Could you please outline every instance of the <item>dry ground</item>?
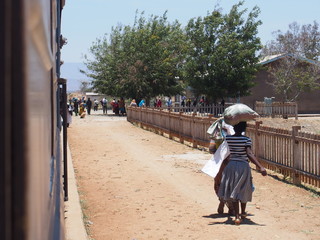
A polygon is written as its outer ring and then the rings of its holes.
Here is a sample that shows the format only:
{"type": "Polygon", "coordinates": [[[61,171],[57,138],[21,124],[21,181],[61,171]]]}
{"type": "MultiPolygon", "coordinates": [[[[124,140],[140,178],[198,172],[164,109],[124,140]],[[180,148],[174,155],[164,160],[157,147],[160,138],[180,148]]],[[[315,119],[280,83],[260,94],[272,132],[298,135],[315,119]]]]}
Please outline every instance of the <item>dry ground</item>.
{"type": "Polygon", "coordinates": [[[235,226],[227,214],[217,214],[218,201],[213,190],[213,179],[199,171],[210,157],[208,153],[192,148],[169,139],[141,129],[129,123],[124,117],[104,116],[99,112],[82,119],[74,117],[73,122],[68,130],[68,137],[77,178],[79,191],[85,217],[85,222],[91,238],[97,240],[158,240],[162,239],[179,240],[204,240],[253,239],[257,240],[282,239],[320,239],[320,198],[312,192],[277,180],[270,176],[263,177],[253,170],[255,189],[252,202],[248,204],[249,217],[239,226],[235,226]]]}
{"type": "Polygon", "coordinates": [[[292,126],[301,126],[301,131],[306,132],[318,134],[320,134],[320,117],[313,117],[309,116],[311,117],[299,117],[297,121],[293,118],[286,119],[276,118],[260,118],[263,123],[263,125],[269,126],[286,129],[292,129],[292,126]]]}

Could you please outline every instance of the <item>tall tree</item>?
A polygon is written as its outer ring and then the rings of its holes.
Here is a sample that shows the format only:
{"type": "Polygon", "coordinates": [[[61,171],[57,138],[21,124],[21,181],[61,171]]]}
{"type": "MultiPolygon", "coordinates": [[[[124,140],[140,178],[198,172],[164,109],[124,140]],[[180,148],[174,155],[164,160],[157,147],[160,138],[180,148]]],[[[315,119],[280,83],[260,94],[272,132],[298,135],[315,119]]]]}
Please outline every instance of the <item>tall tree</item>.
{"type": "Polygon", "coordinates": [[[93,85],[99,92],[116,96],[122,96],[128,98],[151,98],[162,94],[167,95],[173,95],[181,92],[183,88],[179,77],[185,49],[185,36],[178,21],[171,23],[167,21],[166,13],[162,16],[151,16],[148,20],[144,16],[143,12],[138,19],[137,15],[133,26],[118,26],[112,29],[109,42],[106,37],[93,44],[91,50],[94,60],[87,59],[86,64],[89,70],[87,73],[93,80],[93,85]]]}
{"type": "Polygon", "coordinates": [[[245,16],[247,9],[240,11],[240,7],[245,3],[242,1],[233,6],[228,14],[222,14],[221,9],[216,9],[209,15],[203,18],[191,19],[186,28],[190,48],[187,57],[185,67],[185,78],[196,93],[205,95],[210,99],[214,101],[224,97],[232,97],[248,95],[253,84],[253,78],[258,68],[257,64],[258,60],[256,53],[261,47],[260,40],[257,36],[258,28],[262,21],[257,20],[260,11],[258,7],[254,7],[252,11],[245,16]]]}
{"type": "Polygon", "coordinates": [[[81,93],[83,93],[91,91],[92,89],[90,86],[90,82],[82,80],[81,82],[80,80],[80,89],[79,89],[81,93]]]}
{"type": "Polygon", "coordinates": [[[288,30],[284,33],[279,30],[274,32],[275,39],[266,44],[262,50],[261,55],[264,57],[270,55],[284,55],[276,64],[269,64],[267,68],[268,72],[273,76],[272,81],[268,82],[273,86],[275,92],[281,95],[283,101],[296,101],[302,92],[308,92],[319,88],[320,84],[319,78],[320,70],[320,63],[318,62],[320,58],[320,36],[319,25],[315,20],[314,23],[301,26],[295,22],[291,23],[288,30]]]}
{"type": "Polygon", "coordinates": [[[273,33],[275,39],[270,41],[263,48],[261,54],[263,56],[281,54],[285,54],[287,53],[306,58],[319,61],[320,55],[320,32],[319,25],[315,20],[312,24],[308,24],[300,26],[297,22],[289,23],[289,29],[285,32],[278,30],[273,33]]]}
{"type": "Polygon", "coordinates": [[[317,62],[313,61],[306,61],[306,59],[294,56],[295,55],[286,55],[286,56],[277,61],[276,63],[268,65],[267,69],[269,73],[272,77],[268,83],[273,86],[275,92],[281,96],[280,100],[283,101],[288,102],[296,101],[303,92],[309,92],[316,89],[320,89],[320,66],[317,62]]]}

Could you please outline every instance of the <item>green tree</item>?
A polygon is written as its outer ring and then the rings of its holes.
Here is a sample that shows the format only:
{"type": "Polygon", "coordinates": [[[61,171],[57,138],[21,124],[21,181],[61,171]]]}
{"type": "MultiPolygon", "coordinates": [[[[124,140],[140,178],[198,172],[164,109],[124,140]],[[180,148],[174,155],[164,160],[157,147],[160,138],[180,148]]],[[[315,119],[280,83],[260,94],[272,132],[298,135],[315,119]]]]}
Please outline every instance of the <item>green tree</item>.
{"type": "Polygon", "coordinates": [[[137,15],[133,26],[118,26],[112,29],[109,41],[106,36],[102,39],[98,39],[93,45],[90,50],[94,58],[93,60],[86,59],[86,65],[89,70],[86,74],[93,79],[93,87],[100,92],[106,94],[116,96],[122,96],[126,98],[148,99],[160,95],[165,95],[169,96],[179,93],[183,90],[182,82],[179,80],[185,49],[185,36],[178,21],[171,23],[167,21],[166,13],[162,16],[151,16],[148,20],[144,16],[143,12],[138,19],[137,15]]]}
{"type": "Polygon", "coordinates": [[[188,46],[190,46],[185,66],[185,79],[198,95],[203,94],[213,101],[226,97],[244,96],[250,94],[250,88],[254,85],[253,79],[258,68],[257,64],[258,60],[256,53],[261,47],[260,40],[257,36],[258,30],[258,26],[262,23],[257,18],[260,12],[259,7],[254,7],[252,11],[245,16],[247,9],[239,11],[244,2],[240,2],[233,6],[228,14],[222,14],[221,9],[216,9],[209,15],[203,18],[191,19],[186,27],[186,31],[189,42],[188,46]]]}

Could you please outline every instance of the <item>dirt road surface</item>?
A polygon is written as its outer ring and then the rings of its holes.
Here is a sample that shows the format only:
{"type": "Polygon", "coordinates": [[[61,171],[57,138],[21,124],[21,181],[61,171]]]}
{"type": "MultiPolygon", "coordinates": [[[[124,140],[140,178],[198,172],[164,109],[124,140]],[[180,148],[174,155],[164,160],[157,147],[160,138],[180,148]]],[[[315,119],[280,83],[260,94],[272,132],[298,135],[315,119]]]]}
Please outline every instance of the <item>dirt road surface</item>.
{"type": "Polygon", "coordinates": [[[320,239],[320,198],[313,193],[304,189],[279,181],[270,176],[264,177],[257,172],[253,170],[253,174],[255,189],[252,202],[248,203],[248,219],[244,220],[240,226],[235,226],[230,215],[217,213],[218,200],[213,189],[213,179],[201,172],[201,168],[210,157],[209,153],[192,148],[151,132],[139,128],[126,121],[125,117],[103,115],[98,111],[83,119],[74,116],[72,124],[68,129],[68,136],[78,184],[78,188],[84,213],[84,220],[91,239],[98,240],[219,240],[238,239],[253,240],[288,239],[320,239]]]}

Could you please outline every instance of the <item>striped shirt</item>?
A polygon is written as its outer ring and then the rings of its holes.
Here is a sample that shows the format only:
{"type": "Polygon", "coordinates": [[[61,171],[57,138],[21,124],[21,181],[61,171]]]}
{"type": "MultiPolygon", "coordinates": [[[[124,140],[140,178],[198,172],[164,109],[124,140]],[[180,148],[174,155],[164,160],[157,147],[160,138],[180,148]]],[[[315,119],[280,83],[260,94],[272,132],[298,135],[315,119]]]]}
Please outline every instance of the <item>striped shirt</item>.
{"type": "Polygon", "coordinates": [[[245,136],[239,136],[229,135],[225,137],[228,144],[230,151],[230,161],[248,161],[248,159],[246,149],[247,147],[251,147],[252,143],[251,139],[249,137],[245,136]]]}

